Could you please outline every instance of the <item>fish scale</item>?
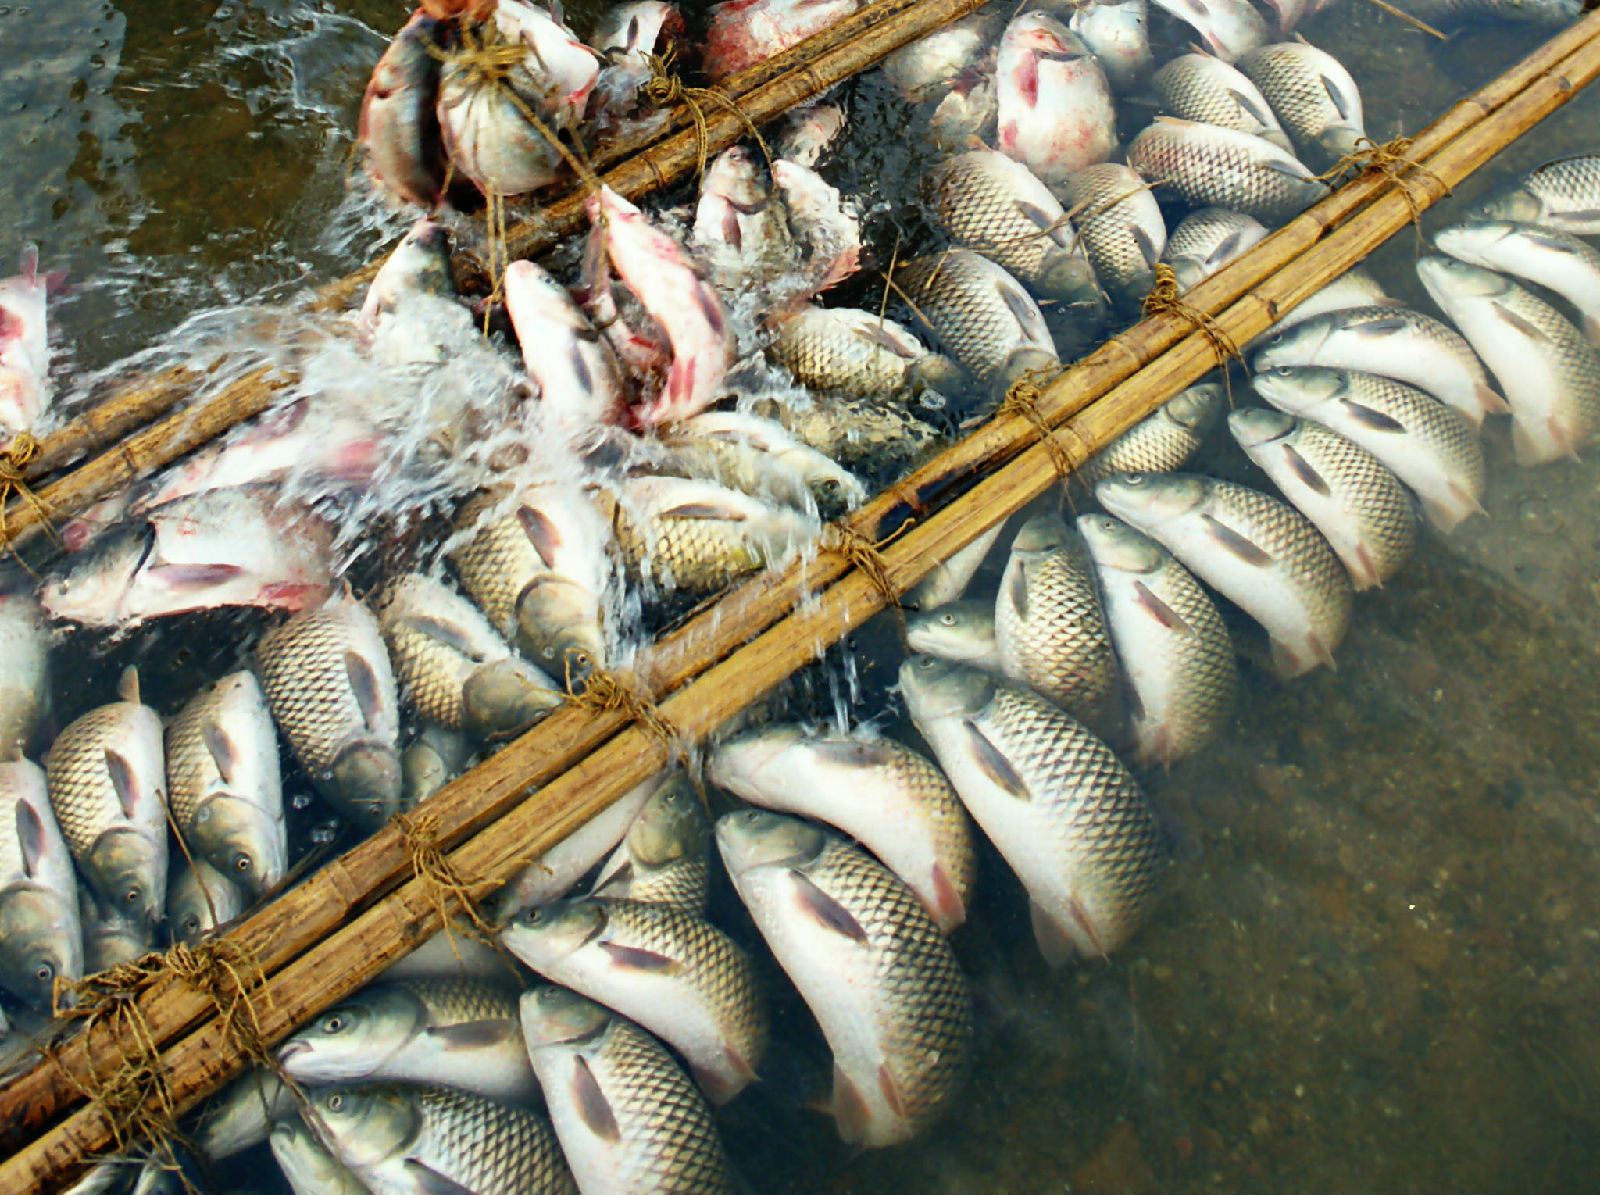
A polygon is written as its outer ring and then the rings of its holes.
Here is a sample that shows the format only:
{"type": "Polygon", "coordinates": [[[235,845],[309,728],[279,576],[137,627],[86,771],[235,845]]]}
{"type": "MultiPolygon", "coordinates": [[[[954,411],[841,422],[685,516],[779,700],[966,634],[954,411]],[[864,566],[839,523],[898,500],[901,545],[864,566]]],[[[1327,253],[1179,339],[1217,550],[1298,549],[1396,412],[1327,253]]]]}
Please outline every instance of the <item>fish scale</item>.
{"type": "Polygon", "coordinates": [[[515,1017],[515,998],[501,987],[471,978],[453,977],[409,981],[400,985],[416,997],[426,1011],[431,1023],[446,1024],[515,1017]]]}
{"type": "Polygon", "coordinates": [[[1346,69],[1332,56],[1302,41],[1260,46],[1240,56],[1235,65],[1257,87],[1302,153],[1317,156],[1319,166],[1330,166],[1357,147],[1360,138],[1365,136],[1363,108],[1359,91],[1346,69]]]}
{"type": "Polygon", "coordinates": [[[1153,268],[1165,248],[1166,230],[1160,208],[1145,180],[1127,166],[1101,162],[1074,172],[1062,186],[1063,201],[1076,213],[1079,233],[1095,274],[1107,291],[1123,302],[1138,303],[1150,290],[1154,281],[1153,268]]]}
{"type": "Polygon", "coordinates": [[[1268,235],[1266,227],[1252,217],[1221,208],[1209,207],[1190,213],[1169,234],[1163,256],[1165,261],[1172,266],[1180,292],[1187,291],[1268,235]]]}
{"type": "Polygon", "coordinates": [[[1160,116],[1131,142],[1127,151],[1127,163],[1149,181],[1169,186],[1190,203],[1223,207],[1242,212],[1270,224],[1286,221],[1329,193],[1326,187],[1293,157],[1257,136],[1160,116]]]}
{"type": "Polygon", "coordinates": [[[1203,446],[1206,434],[1224,399],[1223,387],[1216,383],[1202,383],[1176,395],[1156,411],[1110,442],[1077,470],[1074,477],[1090,489],[1097,481],[1118,472],[1156,473],[1173,471],[1181,467],[1203,446]]]}
{"type": "Polygon", "coordinates": [[[702,797],[681,773],[675,773],[652,794],[629,827],[622,843],[602,868],[592,895],[672,906],[690,915],[703,916],[710,889],[710,825],[702,797]]]}
{"type": "Polygon", "coordinates": [[[1057,362],[1053,339],[1036,304],[1014,277],[986,258],[966,250],[953,250],[908,262],[896,280],[954,358],[982,384],[1013,380],[1023,369],[1044,367],[1057,362]]]}
{"type": "Polygon", "coordinates": [[[1152,84],[1166,111],[1179,118],[1259,135],[1292,153],[1292,147],[1266,99],[1236,67],[1210,54],[1190,53],[1170,59],[1154,76],[1152,84]]]}
{"type": "Polygon", "coordinates": [[[469,543],[453,552],[450,558],[461,583],[500,634],[510,640],[516,635],[518,626],[517,603],[523,592],[537,576],[550,571],[513,510],[490,521],[482,521],[483,513],[500,501],[497,495],[484,494],[466,503],[456,518],[457,529],[476,528],[469,543]]]}
{"type": "Polygon", "coordinates": [[[1498,189],[1470,210],[1471,218],[1503,219],[1536,224],[1580,235],[1600,234],[1600,153],[1591,152],[1557,159],[1536,168],[1521,180],[1498,189]]]}

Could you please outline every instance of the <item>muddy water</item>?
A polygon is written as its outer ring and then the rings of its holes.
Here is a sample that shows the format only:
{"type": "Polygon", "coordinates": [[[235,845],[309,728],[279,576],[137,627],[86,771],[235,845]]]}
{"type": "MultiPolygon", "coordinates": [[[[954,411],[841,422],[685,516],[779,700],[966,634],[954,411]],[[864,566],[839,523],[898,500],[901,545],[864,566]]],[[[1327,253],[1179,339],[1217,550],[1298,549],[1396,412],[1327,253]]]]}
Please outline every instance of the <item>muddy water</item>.
{"type": "MultiPolygon", "coordinates": [[[[792,1041],[763,1090],[728,1110],[729,1147],[755,1190],[895,1192],[1575,1190],[1590,1187],[1600,1162],[1600,818],[1600,701],[1600,471],[1593,459],[1526,471],[1512,465],[1502,423],[1490,429],[1488,519],[1471,521],[1447,540],[1428,534],[1410,566],[1384,590],[1361,598],[1337,668],[1282,685],[1252,665],[1231,734],[1217,748],[1146,781],[1187,826],[1195,849],[1181,888],[1112,964],[1051,975],[1036,958],[1019,889],[990,857],[975,918],[956,943],[980,1000],[981,1058],[962,1108],[945,1128],[901,1150],[854,1156],[803,1105],[817,1076],[802,1013],[785,1005],[778,1023],[792,1041]]],[[[404,12],[394,3],[55,1],[0,5],[0,178],[10,202],[0,233],[0,262],[34,239],[48,266],[66,265],[74,285],[54,310],[58,387],[119,361],[195,312],[328,280],[366,261],[400,224],[351,168],[350,135],[365,73],[404,12]]],[[[1361,85],[1376,139],[1413,129],[1529,48],[1528,38],[1484,32],[1441,46],[1349,0],[1305,30],[1344,59],[1361,85]]],[[[870,78],[854,88],[856,141],[833,178],[875,206],[878,236],[891,240],[920,165],[902,134],[906,113],[870,78]]],[[[1461,188],[1467,199],[1504,174],[1597,142],[1600,93],[1582,96],[1461,188]]],[[[1374,262],[1390,292],[1428,309],[1409,267],[1415,245],[1401,235],[1374,262]]],[[[882,713],[888,656],[869,630],[861,644],[883,663],[867,670],[861,717],[882,713]]],[[[1250,467],[1214,442],[1203,467],[1250,481],[1250,467]]],[[[271,1190],[268,1165],[249,1164],[226,1189],[271,1190]]],[[[1150,112],[1129,102],[1121,117],[1130,134],[1150,112]]]]}

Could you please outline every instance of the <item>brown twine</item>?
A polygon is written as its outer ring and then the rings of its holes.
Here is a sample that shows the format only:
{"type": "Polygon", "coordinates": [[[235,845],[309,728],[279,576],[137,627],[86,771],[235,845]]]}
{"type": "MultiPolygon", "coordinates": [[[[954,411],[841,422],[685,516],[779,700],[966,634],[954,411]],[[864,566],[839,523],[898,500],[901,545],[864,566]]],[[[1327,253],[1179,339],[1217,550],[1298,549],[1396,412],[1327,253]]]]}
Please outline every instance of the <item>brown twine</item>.
{"type": "Polygon", "coordinates": [[[1174,269],[1168,263],[1157,263],[1154,268],[1155,282],[1143,303],[1142,312],[1146,318],[1169,312],[1178,315],[1186,320],[1205,337],[1213,352],[1223,380],[1226,400],[1230,408],[1233,404],[1228,363],[1233,357],[1243,359],[1237,344],[1215,318],[1203,310],[1185,302],[1179,296],[1179,290],[1174,269]]]}
{"type": "Polygon", "coordinates": [[[26,469],[40,451],[40,443],[31,433],[24,431],[16,434],[6,448],[0,450],[0,545],[16,556],[7,522],[7,507],[13,495],[19,497],[32,511],[46,531],[54,538],[54,532],[49,519],[49,509],[25,481],[26,469]]]}
{"type": "Polygon", "coordinates": [[[1062,481],[1067,481],[1075,470],[1070,454],[1054,433],[1058,430],[1050,425],[1038,405],[1046,386],[1064,371],[1041,368],[1024,371],[1009,387],[998,409],[998,414],[1018,416],[1028,421],[1038,433],[1039,440],[1049,454],[1058,477],[1062,481]]]}
{"type": "Polygon", "coordinates": [[[409,814],[401,812],[391,816],[391,823],[401,836],[414,875],[422,882],[429,902],[437,914],[446,933],[452,929],[451,900],[455,901],[466,914],[473,927],[486,943],[492,944],[496,941],[495,932],[478,910],[467,880],[444,854],[439,844],[440,816],[432,811],[409,814]]]}
{"type": "Polygon", "coordinates": [[[697,147],[697,176],[704,176],[709,146],[709,133],[703,103],[715,104],[732,113],[756,143],[770,171],[773,159],[755,124],[737,102],[719,89],[686,86],[672,71],[676,50],[669,48],[665,55],[646,55],[653,76],[643,87],[644,94],[657,106],[681,104],[688,109],[696,131],[697,147]]]}
{"type": "Polygon", "coordinates": [[[1405,177],[1408,171],[1415,171],[1432,179],[1439,185],[1445,196],[1453,194],[1449,184],[1434,171],[1407,156],[1413,145],[1413,138],[1401,136],[1380,144],[1365,136],[1357,139],[1356,148],[1343,156],[1329,170],[1315,177],[1324,182],[1342,177],[1348,171],[1355,170],[1359,174],[1376,173],[1395,185],[1407,203],[1411,222],[1415,228],[1419,247],[1421,243],[1421,206],[1412,187],[1420,185],[1417,179],[1405,177]]]}
{"type": "Polygon", "coordinates": [[[909,518],[882,540],[875,541],[847,523],[830,523],[824,526],[818,541],[818,550],[840,556],[852,567],[862,572],[883,598],[886,605],[901,611],[900,593],[890,578],[882,550],[912,527],[915,521],[909,518]]]}
{"type": "Polygon", "coordinates": [[[575,689],[569,665],[566,681],[568,699],[578,708],[594,714],[623,713],[632,721],[636,722],[672,756],[680,753],[681,739],[679,733],[651,698],[643,693],[632,675],[597,669],[588,675],[581,690],[575,689]]]}

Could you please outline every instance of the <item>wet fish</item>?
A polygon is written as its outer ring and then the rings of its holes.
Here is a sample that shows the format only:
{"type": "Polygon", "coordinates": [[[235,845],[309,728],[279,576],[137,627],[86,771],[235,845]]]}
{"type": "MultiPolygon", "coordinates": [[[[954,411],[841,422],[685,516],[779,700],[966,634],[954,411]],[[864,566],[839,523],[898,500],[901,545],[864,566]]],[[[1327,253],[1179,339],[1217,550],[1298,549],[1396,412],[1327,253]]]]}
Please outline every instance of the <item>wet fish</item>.
{"type": "Polygon", "coordinates": [[[1600,343],[1600,251],[1569,233],[1506,222],[1473,221],[1445,228],[1434,234],[1434,243],[1440,250],[1470,264],[1528,279],[1559,295],[1578,310],[1585,337],[1592,343],[1600,343]]]}
{"type": "Polygon", "coordinates": [[[280,883],[287,867],[287,842],[276,731],[260,685],[252,673],[243,670],[217,681],[186,704],[167,727],[165,745],[171,814],[190,851],[251,893],[260,896],[280,883]]]}
{"type": "Polygon", "coordinates": [[[1580,0],[1419,0],[1410,11],[1421,19],[1446,28],[1475,23],[1502,23],[1555,30],[1567,26],[1578,19],[1583,10],[1580,0]]]}
{"type": "Polygon", "coordinates": [[[796,162],[779,158],[772,162],[773,181],[781,195],[795,239],[804,250],[793,291],[806,299],[843,281],[859,270],[863,251],[859,213],[856,204],[812,170],[796,162]]]}
{"type": "Polygon", "coordinates": [[[33,428],[48,403],[50,395],[48,375],[49,356],[47,318],[47,297],[53,279],[39,273],[37,247],[30,244],[22,251],[19,274],[0,283],[0,435],[9,440],[10,436],[33,428]]]}
{"type": "Polygon", "coordinates": [[[1302,158],[1318,169],[1328,169],[1366,140],[1363,105],[1359,90],[1346,68],[1332,55],[1302,40],[1257,47],[1239,57],[1235,65],[1260,91],[1299,150],[1302,158]]]}
{"type": "Polygon", "coordinates": [[[383,1195],[498,1195],[523,1191],[552,1195],[576,1195],[577,1188],[546,1120],[534,1113],[487,1098],[445,1088],[377,1084],[316,1090],[306,1093],[333,1155],[373,1192],[383,1195]]]}
{"type": "Polygon", "coordinates": [[[587,898],[522,911],[501,931],[505,944],[519,959],[541,975],[611,1007],[664,1040],[685,1058],[701,1087],[715,1104],[726,1103],[754,1079],[765,1050],[769,1021],[752,959],[722,932],[701,919],[666,905],[587,898]]]}
{"type": "Polygon", "coordinates": [[[504,273],[505,303],[523,353],[524,366],[539,389],[539,407],[545,427],[574,432],[596,424],[620,423],[627,407],[622,371],[610,346],[593,327],[566,289],[541,267],[528,260],[510,262],[504,273]]]}
{"type": "Polygon", "coordinates": [[[166,791],[161,722],[154,710],[141,703],[137,672],[130,668],[121,679],[118,701],[92,709],[64,728],[45,757],[49,797],[59,828],[86,882],[113,907],[154,927],[161,920],[165,903],[167,866],[166,791]]]}
{"type": "Polygon", "coordinates": [[[994,603],[962,600],[941,605],[907,616],[907,644],[912,652],[964,663],[996,675],[1004,675],[994,629],[994,603]]]}
{"type": "Polygon", "coordinates": [[[474,742],[463,733],[423,722],[400,756],[402,782],[401,811],[408,811],[415,808],[461,773],[474,753],[474,742]]]}
{"type": "Polygon", "coordinates": [[[1070,30],[1082,39],[1103,69],[1114,91],[1121,93],[1130,92],[1148,75],[1152,66],[1152,56],[1149,41],[1147,0],[1095,0],[1089,3],[1073,5],[1068,23],[1070,30]]]}
{"type": "Polygon", "coordinates": [[[1105,957],[1125,944],[1148,916],[1159,895],[1173,855],[1155,812],[1131,775],[1106,746],[1065,713],[1038,695],[959,664],[916,655],[900,666],[900,683],[910,714],[970,812],[1020,878],[1033,903],[1033,929],[1047,961],[1056,966],[1074,956],[1105,957]]]}
{"type": "Polygon", "coordinates": [[[1128,145],[1127,164],[1151,181],[1171,187],[1184,201],[1198,206],[1215,205],[1242,212],[1271,225],[1281,224],[1327,195],[1329,189],[1296,159],[1261,137],[1160,115],[1128,145]]]}
{"type": "Polygon", "coordinates": [[[1357,591],[1378,586],[1395,575],[1415,548],[1418,516],[1401,481],[1365,449],[1337,433],[1274,410],[1240,409],[1229,415],[1229,431],[1251,459],[1267,473],[1284,497],[1316,526],[1346,566],[1357,591]]]}
{"type": "Polygon", "coordinates": [[[935,98],[964,72],[978,63],[994,44],[1003,27],[998,13],[979,10],[891,53],[882,62],[883,73],[904,100],[918,102],[935,98]]]}
{"type": "Polygon", "coordinates": [[[1577,235],[1600,235],[1600,152],[1590,152],[1555,159],[1536,168],[1523,177],[1495,190],[1469,210],[1469,218],[1481,220],[1505,220],[1532,224],[1577,235]]]}
{"type": "Polygon", "coordinates": [[[1162,259],[1173,268],[1180,293],[1191,289],[1265,237],[1269,231],[1255,218],[1221,208],[1209,207],[1200,209],[1185,217],[1169,234],[1162,259]]]}
{"type": "Polygon", "coordinates": [[[1109,632],[1127,683],[1129,712],[1138,756],[1143,763],[1167,765],[1194,752],[1218,735],[1233,706],[1238,678],[1230,635],[1204,587],[1162,545],[1109,515],[1080,515],[1077,525],[1092,558],[1105,604],[1109,632]]]}
{"type": "Polygon", "coordinates": [[[1165,112],[1180,119],[1213,125],[1259,136],[1292,155],[1294,149],[1267,100],[1239,68],[1211,54],[1195,52],[1171,58],[1155,75],[1152,84],[1165,112]]]}
{"type": "Polygon", "coordinates": [[[50,636],[37,601],[29,592],[0,594],[0,658],[7,662],[0,674],[0,760],[21,758],[33,743],[50,704],[49,663],[50,636]]]}
{"type": "Polygon", "coordinates": [[[996,642],[1004,672],[1091,725],[1109,725],[1115,718],[1114,700],[1119,683],[1115,656],[1106,629],[1089,563],[1080,540],[1052,513],[1031,517],[1018,531],[996,600],[995,619],[996,642]]]}
{"type": "Polygon", "coordinates": [[[1116,146],[1115,114],[1106,75],[1082,39],[1052,17],[1036,10],[1022,13],[1009,23],[1000,41],[996,73],[998,108],[997,149],[1027,165],[1047,186],[1056,187],[1072,172],[1108,159],[1116,146]]]}
{"type": "Polygon", "coordinates": [[[1310,365],[1380,374],[1422,389],[1466,416],[1476,428],[1485,415],[1507,411],[1506,401],[1493,389],[1470,344],[1452,328],[1420,312],[1393,306],[1375,306],[1336,310],[1304,320],[1267,337],[1253,358],[1252,369],[1257,373],[1280,366],[1310,365]]]}
{"type": "Polygon", "coordinates": [[[1062,183],[1062,198],[1075,214],[1078,231],[1097,278],[1111,297],[1125,307],[1137,307],[1154,284],[1154,266],[1160,259],[1166,243],[1166,228],[1160,209],[1148,185],[1132,169],[1115,163],[1100,163],[1074,172],[1062,183]]]}
{"type": "Polygon", "coordinates": [[[1311,522],[1286,504],[1247,487],[1194,475],[1122,474],[1098,483],[1095,493],[1107,510],[1161,543],[1188,568],[1259,621],[1271,637],[1273,661],[1282,677],[1295,677],[1321,664],[1332,665],[1334,653],[1348,625],[1352,606],[1352,584],[1342,564],[1311,522]]]}
{"type": "Polygon", "coordinates": [[[330,1009],[278,1047],[277,1059],[289,1076],[309,1084],[392,1081],[444,1086],[508,1102],[524,1102],[537,1090],[517,1025],[515,994],[500,985],[465,979],[376,982],[330,1009]]]}
{"type": "Polygon", "coordinates": [[[840,104],[829,102],[814,102],[803,107],[792,110],[785,120],[777,139],[776,147],[778,156],[814,170],[834,145],[847,123],[846,111],[840,104]]]}
{"type": "Polygon", "coordinates": [[[1281,316],[1264,336],[1268,337],[1322,314],[1362,307],[1400,307],[1398,303],[1387,296],[1377,281],[1362,266],[1351,269],[1281,316]]]}
{"type": "Polygon", "coordinates": [[[1311,419],[1361,445],[1415,492],[1429,521],[1446,533],[1470,515],[1484,512],[1480,502],[1486,485],[1483,449],[1469,419],[1419,390],[1380,375],[1315,367],[1277,367],[1255,373],[1251,386],[1264,399],[1284,412],[1311,419]]]}
{"type": "Polygon", "coordinates": [[[959,370],[953,362],[932,352],[905,326],[870,312],[847,308],[822,308],[809,304],[769,318],[775,335],[769,349],[774,360],[791,372],[802,385],[825,391],[841,391],[885,397],[900,396],[926,384],[939,391],[952,387],[959,370]]]}
{"type": "Polygon", "coordinates": [[[920,610],[928,610],[959,599],[965,592],[1004,529],[1005,523],[1002,519],[931,570],[906,596],[906,603],[920,610]]]}
{"type": "MultiPolygon", "coordinates": [[[[798,439],[862,476],[878,480],[880,484],[935,452],[940,444],[934,426],[920,417],[904,399],[861,394],[838,393],[819,399],[768,398],[754,403],[754,412],[777,420],[798,439]]],[[[959,378],[960,370],[953,362],[940,358],[959,378]]]]}
{"type": "Polygon", "coordinates": [[[590,43],[603,62],[595,88],[596,101],[590,108],[598,112],[631,113],[638,105],[638,93],[655,74],[650,55],[673,55],[687,33],[683,16],[677,5],[657,0],[632,0],[610,6],[602,12],[590,38],[590,43]]]}
{"type": "Polygon", "coordinates": [[[132,628],[151,618],[229,606],[257,606],[295,611],[315,606],[326,597],[330,587],[331,533],[325,521],[301,509],[277,503],[276,495],[263,487],[210,491],[183,498],[112,528],[66,562],[62,571],[47,578],[40,588],[40,603],[51,616],[90,626],[132,628]]]}
{"type": "Polygon", "coordinates": [[[273,718],[315,786],[340,812],[369,829],[379,826],[398,810],[400,795],[398,692],[379,626],[369,609],[349,592],[336,592],[325,604],[266,632],[256,647],[256,666],[273,718]]]}
{"type": "Polygon", "coordinates": [[[716,156],[703,174],[690,243],[700,260],[706,263],[712,280],[725,291],[735,292],[744,286],[768,282],[793,264],[799,252],[792,239],[784,207],[767,183],[753,153],[742,145],[733,145],[716,156]]]}
{"type": "Polygon", "coordinates": [[[445,62],[439,77],[436,109],[445,155],[453,171],[473,183],[484,195],[502,197],[526,194],[552,185],[567,169],[559,151],[523,115],[530,110],[550,127],[556,126],[560,107],[550,101],[535,52],[529,47],[523,60],[509,65],[494,83],[463,59],[445,62]]]}
{"type": "Polygon", "coordinates": [[[442,197],[445,171],[439,121],[435,108],[440,76],[440,61],[434,53],[441,45],[441,25],[418,9],[395,36],[374,69],[362,100],[357,139],[365,151],[368,170],[378,182],[408,202],[432,209],[442,197]]]}
{"type": "Polygon", "coordinates": [[[521,1027],[561,1147],[584,1195],[634,1195],[641,1192],[731,1194],[736,1187],[715,1123],[703,1097],[666,1049],[656,1039],[631,1022],[573,992],[547,985],[522,995],[521,1027]]]}
{"type": "Polygon", "coordinates": [[[608,657],[602,613],[612,585],[612,567],[606,551],[612,537],[605,518],[587,491],[561,482],[538,482],[510,491],[488,491],[468,501],[456,515],[456,528],[473,532],[470,541],[450,551],[450,559],[461,584],[500,634],[549,675],[564,680],[569,671],[580,677],[594,667],[603,667],[608,657]]]}
{"type": "Polygon", "coordinates": [[[192,867],[181,858],[171,869],[166,908],[169,930],[173,943],[193,944],[207,934],[233,921],[243,914],[249,903],[246,890],[203,860],[196,859],[192,867]]]}
{"type": "Polygon", "coordinates": [[[1183,390],[1127,431],[1116,437],[1080,468],[1074,476],[1091,489],[1100,479],[1121,472],[1163,473],[1177,471],[1198,452],[1226,401],[1226,393],[1222,383],[1202,382],[1183,390]]]}
{"type": "Polygon", "coordinates": [[[824,517],[833,518],[860,505],[868,496],[865,486],[853,474],[791,434],[778,421],[733,411],[709,411],[672,425],[661,438],[682,453],[704,465],[717,480],[757,497],[768,496],[803,510],[810,504],[824,517]]]}
{"type": "Polygon", "coordinates": [[[630,825],[622,842],[602,866],[590,894],[595,896],[669,905],[694,916],[703,916],[709,899],[711,826],[701,797],[681,772],[674,772],[669,779],[658,785],[630,825]]]}
{"type": "Polygon", "coordinates": [[[361,311],[361,318],[371,326],[419,295],[448,301],[458,295],[451,259],[451,236],[446,226],[427,218],[421,218],[411,227],[385,260],[368,288],[361,311]]]}
{"type": "Polygon", "coordinates": [[[992,71],[972,68],[960,75],[929,115],[926,137],[937,148],[944,152],[953,153],[972,148],[974,140],[987,144],[993,140],[997,129],[999,108],[998,86],[992,71]]]}
{"type": "Polygon", "coordinates": [[[728,814],[717,822],[718,846],[734,885],[769,946],[819,1021],[835,1063],[832,1108],[841,1138],[852,1144],[881,1147],[904,1142],[949,1112],[961,1091],[970,1057],[972,1027],[969,992],[953,951],[921,902],[894,873],[842,838],[809,823],[758,809],[728,814]]]}
{"type": "Polygon", "coordinates": [[[530,50],[529,69],[539,83],[541,99],[551,110],[557,127],[574,127],[583,119],[590,93],[597,80],[599,65],[597,52],[582,43],[564,23],[560,4],[545,6],[523,0],[497,0],[493,13],[494,22],[504,39],[520,42],[530,50]]]}
{"type": "Polygon", "coordinates": [[[1488,364],[1511,407],[1513,444],[1519,464],[1542,464],[1567,456],[1574,456],[1600,432],[1600,355],[1564,315],[1503,275],[1451,258],[1428,256],[1417,261],[1418,276],[1432,297],[1466,335],[1475,352],[1488,364]]]}
{"type": "Polygon", "coordinates": [[[294,1096],[277,1075],[266,1068],[257,1066],[248,1070],[208,1100],[199,1115],[192,1138],[203,1156],[215,1161],[233,1156],[266,1140],[273,1123],[291,1114],[295,1108],[294,1096]]]}
{"type": "Polygon", "coordinates": [[[35,1008],[50,1009],[56,979],[69,982],[83,977],[84,968],[77,886],[70,853],[51,806],[44,773],[30,761],[19,759],[0,763],[0,987],[35,1008]]]}
{"type": "Polygon", "coordinates": [[[956,795],[937,768],[923,756],[891,740],[813,730],[789,723],[746,731],[718,745],[708,759],[709,780],[755,806],[826,822],[861,842],[911,887],[945,934],[963,923],[975,880],[976,856],[970,827],[956,795]]]}
{"type": "Polygon", "coordinates": [[[520,975],[502,952],[489,943],[457,933],[439,932],[382,972],[381,979],[386,982],[407,982],[415,980],[438,980],[451,981],[471,979],[504,984],[513,974],[520,975]]]}
{"type": "Polygon", "coordinates": [[[952,357],[984,387],[1001,391],[1028,370],[1051,369],[1059,365],[1053,340],[1037,304],[1016,279],[989,259],[967,250],[956,249],[910,261],[897,274],[897,281],[952,357]]]}
{"type": "Polygon", "coordinates": [[[1043,299],[1095,309],[1103,305],[1096,273],[1060,201],[1023,163],[993,150],[974,150],[943,159],[924,176],[921,193],[934,221],[955,243],[977,251],[1007,270],[1043,299]]]}
{"type": "Polygon", "coordinates": [[[702,62],[706,75],[716,83],[796,45],[859,10],[866,0],[726,0],[710,7],[710,19],[702,49],[702,62]]]}
{"type": "Polygon", "coordinates": [[[321,1143],[316,1133],[295,1116],[272,1125],[269,1139],[271,1151],[294,1195],[369,1195],[368,1188],[321,1143]]]}
{"type": "Polygon", "coordinates": [[[377,617],[405,700],[418,715],[444,728],[465,731],[477,739],[500,740],[518,735],[565,700],[560,684],[527,661],[515,655],[483,614],[461,595],[422,573],[409,573],[392,581],[377,602],[377,617]]]}
{"type": "Polygon", "coordinates": [[[123,908],[111,904],[87,887],[79,887],[79,920],[83,936],[84,974],[91,975],[104,972],[152,953],[156,949],[154,924],[137,911],[125,912],[123,908]]]}
{"type": "Polygon", "coordinates": [[[1266,22],[1246,0],[1154,0],[1157,6],[1193,28],[1207,49],[1225,62],[1232,62],[1242,54],[1267,42],[1271,38],[1266,22]]]}

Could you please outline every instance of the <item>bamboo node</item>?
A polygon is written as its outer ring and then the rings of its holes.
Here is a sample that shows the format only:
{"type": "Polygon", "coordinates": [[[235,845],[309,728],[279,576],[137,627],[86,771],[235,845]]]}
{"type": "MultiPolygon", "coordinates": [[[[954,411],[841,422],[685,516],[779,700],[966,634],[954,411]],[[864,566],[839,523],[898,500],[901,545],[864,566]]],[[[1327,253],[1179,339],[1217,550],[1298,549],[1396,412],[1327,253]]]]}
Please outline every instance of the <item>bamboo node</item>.
{"type": "Polygon", "coordinates": [[[40,442],[29,432],[23,431],[16,434],[5,448],[0,450],[0,545],[15,555],[12,539],[7,523],[7,506],[14,495],[20,498],[53,537],[48,508],[27,483],[25,476],[27,468],[41,451],[40,442]]]}
{"type": "Polygon", "coordinates": [[[1449,184],[1435,172],[1408,156],[1413,144],[1413,138],[1402,136],[1380,144],[1367,137],[1358,138],[1355,149],[1344,155],[1327,171],[1317,177],[1319,181],[1328,181],[1342,177],[1347,172],[1353,170],[1359,174],[1376,173],[1395,185],[1407,203],[1412,224],[1420,228],[1421,206],[1412,188],[1419,185],[1417,178],[1407,178],[1407,172],[1414,171],[1431,179],[1439,185],[1445,197],[1452,193],[1449,184]]]}
{"type": "Polygon", "coordinates": [[[592,714],[623,713],[631,720],[637,723],[671,755],[677,754],[680,742],[679,732],[662,713],[650,696],[643,692],[633,675],[598,669],[590,673],[580,690],[575,689],[570,667],[566,679],[568,697],[573,705],[592,714]]]}
{"type": "Polygon", "coordinates": [[[1062,374],[1060,370],[1031,369],[1022,373],[1008,389],[998,409],[999,414],[1021,417],[1033,426],[1041,443],[1049,454],[1058,477],[1062,481],[1069,479],[1075,468],[1069,453],[1057,438],[1054,431],[1038,405],[1049,382],[1062,374]]]}
{"type": "Polygon", "coordinates": [[[192,946],[180,943],[171,948],[166,957],[170,971],[194,989],[210,998],[224,1029],[240,1053],[269,1068],[275,1064],[253,995],[259,991],[271,1001],[264,970],[254,953],[236,941],[228,938],[208,938],[192,946]]]}
{"type": "Polygon", "coordinates": [[[1170,312],[1186,320],[1203,335],[1212,348],[1218,366],[1223,368],[1226,383],[1226,366],[1230,359],[1242,356],[1238,346],[1227,332],[1211,314],[1182,300],[1173,268],[1168,263],[1157,263],[1154,268],[1155,281],[1142,306],[1142,313],[1147,318],[1170,312]]]}
{"type": "Polygon", "coordinates": [[[738,103],[719,89],[686,86],[673,71],[676,50],[670,49],[663,55],[646,55],[653,75],[642,89],[647,98],[657,106],[680,104],[687,108],[696,131],[697,147],[697,176],[704,176],[709,146],[709,133],[703,104],[712,103],[732,113],[756,143],[770,171],[773,159],[756,125],[738,103]]]}

